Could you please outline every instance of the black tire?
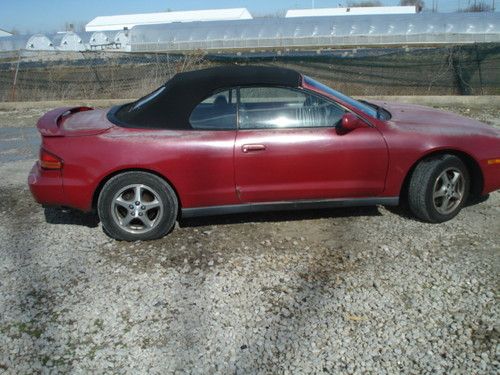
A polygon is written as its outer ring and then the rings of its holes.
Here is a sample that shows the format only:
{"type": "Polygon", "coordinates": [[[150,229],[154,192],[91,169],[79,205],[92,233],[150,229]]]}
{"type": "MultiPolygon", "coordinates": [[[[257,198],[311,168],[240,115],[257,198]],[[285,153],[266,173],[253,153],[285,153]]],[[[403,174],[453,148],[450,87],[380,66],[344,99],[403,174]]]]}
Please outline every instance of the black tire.
{"type": "Polygon", "coordinates": [[[118,240],[133,241],[143,241],[161,238],[170,232],[176,221],[178,210],[178,202],[175,192],[167,182],[158,176],[144,172],[125,172],[113,177],[105,183],[99,195],[97,207],[99,217],[102,223],[104,231],[111,237],[118,240]],[[136,202],[136,190],[141,198],[136,202]],[[132,197],[130,201],[124,198],[132,197]],[[144,203],[135,204],[144,200],[144,203]],[[154,208],[148,208],[150,204],[154,208]],[[144,220],[148,219],[148,225],[144,220]],[[126,220],[131,223],[125,224],[126,220]]]}
{"type": "MultiPolygon", "coordinates": [[[[447,221],[456,216],[464,205],[468,197],[470,186],[470,180],[468,171],[461,159],[453,155],[447,154],[442,154],[424,159],[417,165],[412,174],[409,182],[408,191],[408,204],[411,211],[415,216],[424,221],[434,223],[439,223],[447,221]],[[443,176],[445,172],[454,175],[456,172],[461,174],[460,188],[463,192],[461,199],[453,197],[447,202],[450,202],[450,212],[443,212],[445,204],[440,207],[439,203],[446,199],[448,194],[453,195],[454,186],[449,188],[443,182],[443,176]],[[446,191],[444,198],[436,198],[434,194],[435,190],[444,190],[446,191]]],[[[444,178],[449,178],[448,175],[444,178]]]]}

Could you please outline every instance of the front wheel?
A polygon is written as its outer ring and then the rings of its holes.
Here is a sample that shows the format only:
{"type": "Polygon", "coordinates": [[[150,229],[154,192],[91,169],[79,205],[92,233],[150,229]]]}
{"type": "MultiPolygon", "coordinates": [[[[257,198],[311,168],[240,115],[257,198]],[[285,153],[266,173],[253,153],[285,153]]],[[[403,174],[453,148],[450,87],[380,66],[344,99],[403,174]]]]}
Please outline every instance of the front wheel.
{"type": "Polygon", "coordinates": [[[149,240],[160,238],[167,234],[174,226],[178,210],[178,202],[174,191],[164,180],[157,176],[144,172],[126,172],[110,178],[102,189],[98,201],[98,214],[103,226],[104,231],[113,238],[126,241],[149,240]]]}
{"type": "Polygon", "coordinates": [[[429,222],[437,223],[449,220],[456,216],[460,211],[467,199],[469,190],[470,183],[468,170],[462,161],[457,156],[447,154],[428,158],[420,162],[416,167],[410,179],[408,191],[408,201],[410,208],[414,215],[423,220],[429,222]]]}

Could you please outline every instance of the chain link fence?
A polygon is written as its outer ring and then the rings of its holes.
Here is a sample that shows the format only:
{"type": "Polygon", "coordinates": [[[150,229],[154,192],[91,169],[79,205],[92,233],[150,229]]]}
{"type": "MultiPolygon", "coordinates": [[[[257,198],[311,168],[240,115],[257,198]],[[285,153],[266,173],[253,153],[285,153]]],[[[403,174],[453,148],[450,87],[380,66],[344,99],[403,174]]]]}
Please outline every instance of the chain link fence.
{"type": "Polygon", "coordinates": [[[29,101],[79,99],[137,98],[151,91],[179,72],[226,64],[252,64],[282,66],[295,69],[350,95],[359,96],[384,95],[500,95],[500,44],[471,44],[465,45],[419,48],[370,48],[360,49],[304,51],[299,50],[245,51],[229,54],[207,54],[201,51],[183,54],[100,52],[43,52],[23,51],[0,54],[0,101],[29,101]]]}

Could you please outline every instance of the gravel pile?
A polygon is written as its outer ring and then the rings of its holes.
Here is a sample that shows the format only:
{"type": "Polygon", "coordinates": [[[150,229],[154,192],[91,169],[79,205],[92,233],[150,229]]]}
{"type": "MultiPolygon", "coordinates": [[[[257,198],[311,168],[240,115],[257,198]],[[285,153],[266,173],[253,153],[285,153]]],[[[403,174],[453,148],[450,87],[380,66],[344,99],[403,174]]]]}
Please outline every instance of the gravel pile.
{"type": "Polygon", "coordinates": [[[32,201],[24,180],[32,162],[33,154],[26,159],[0,163],[0,259],[0,372],[11,373],[51,372],[168,373],[383,373],[493,374],[499,372],[499,316],[500,192],[492,194],[487,201],[466,208],[454,221],[439,225],[424,224],[406,217],[404,210],[379,207],[238,216],[185,221],[165,239],[146,243],[115,242],[104,235],[94,216],[42,208],[32,201]]]}

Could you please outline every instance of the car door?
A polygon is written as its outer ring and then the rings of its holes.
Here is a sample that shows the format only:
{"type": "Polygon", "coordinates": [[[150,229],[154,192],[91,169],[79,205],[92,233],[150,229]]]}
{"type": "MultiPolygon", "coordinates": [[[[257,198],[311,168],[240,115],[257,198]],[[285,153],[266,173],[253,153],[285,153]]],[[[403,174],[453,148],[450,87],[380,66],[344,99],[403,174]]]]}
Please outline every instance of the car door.
{"type": "Polygon", "coordinates": [[[169,143],[169,161],[173,158],[175,162],[165,163],[165,176],[175,176],[176,180],[171,182],[182,192],[183,202],[183,208],[224,205],[240,203],[235,193],[234,176],[234,144],[236,135],[237,117],[236,89],[230,89],[217,92],[205,99],[194,108],[189,119],[192,129],[184,131],[177,136],[174,144],[169,143]]]}
{"type": "Polygon", "coordinates": [[[236,190],[240,201],[244,203],[365,197],[375,196],[381,193],[384,188],[388,157],[385,141],[377,129],[368,125],[346,133],[339,131],[337,126],[346,110],[338,104],[304,90],[273,87],[241,87],[239,93],[238,128],[235,145],[235,176],[236,190]]]}

